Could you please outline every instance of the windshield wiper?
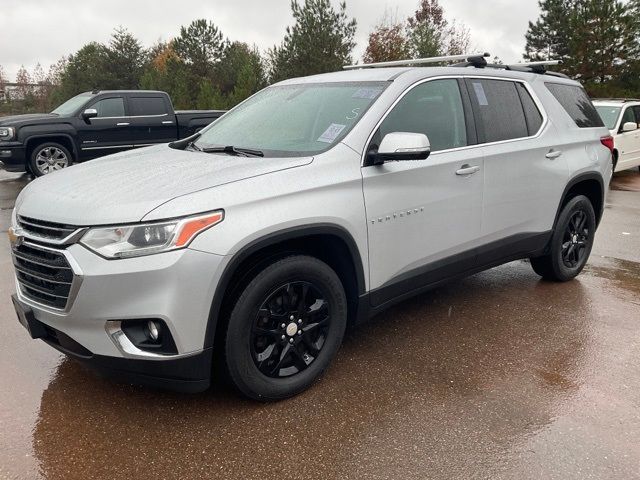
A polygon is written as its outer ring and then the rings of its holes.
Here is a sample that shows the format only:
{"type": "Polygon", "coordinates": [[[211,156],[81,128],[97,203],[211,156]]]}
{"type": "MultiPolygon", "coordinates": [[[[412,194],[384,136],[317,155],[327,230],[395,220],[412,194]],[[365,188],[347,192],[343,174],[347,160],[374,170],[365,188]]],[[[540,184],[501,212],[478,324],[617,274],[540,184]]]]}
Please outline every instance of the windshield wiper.
{"type": "Polygon", "coordinates": [[[264,155],[263,151],[257,150],[237,147],[229,145],[230,146],[218,147],[211,147],[201,148],[200,151],[207,153],[224,153],[232,155],[242,156],[249,157],[263,157],[264,155]]]}
{"type": "Polygon", "coordinates": [[[197,151],[202,151],[202,148],[200,147],[192,141],[193,142],[189,142],[186,146],[186,149],[191,149],[197,151]]]}

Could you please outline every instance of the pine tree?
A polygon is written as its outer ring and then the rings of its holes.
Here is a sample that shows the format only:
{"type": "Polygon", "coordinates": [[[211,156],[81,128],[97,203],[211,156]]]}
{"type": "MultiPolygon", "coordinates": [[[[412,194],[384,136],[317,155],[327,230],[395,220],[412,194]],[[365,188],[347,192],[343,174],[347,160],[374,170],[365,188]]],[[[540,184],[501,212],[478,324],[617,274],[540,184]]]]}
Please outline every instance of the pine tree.
{"type": "Polygon", "coordinates": [[[130,89],[139,87],[140,78],[143,72],[148,59],[147,53],[138,40],[132,34],[122,27],[115,28],[115,30],[106,49],[106,59],[109,65],[110,74],[107,80],[105,78],[106,88],[119,89],[130,89]]]}
{"type": "Polygon", "coordinates": [[[196,101],[196,108],[201,109],[222,109],[226,108],[226,103],[219,91],[211,82],[204,80],[200,83],[198,95],[196,101]]]}
{"type": "Polygon", "coordinates": [[[227,106],[232,107],[238,104],[250,96],[261,88],[260,79],[256,76],[251,64],[248,63],[243,66],[238,74],[234,87],[228,98],[227,106]]]}
{"type": "Polygon", "coordinates": [[[266,84],[266,76],[264,66],[257,47],[250,47],[246,43],[238,42],[232,42],[226,50],[222,60],[216,69],[216,80],[221,93],[225,95],[235,95],[236,98],[229,102],[234,104],[267,85],[266,84]],[[244,83],[243,89],[246,89],[246,95],[242,98],[237,98],[237,93],[233,93],[241,79],[244,83]]]}
{"type": "Polygon", "coordinates": [[[571,18],[574,14],[574,0],[540,0],[539,5],[541,14],[534,24],[531,20],[525,36],[526,44],[524,58],[531,61],[548,60],[548,59],[565,61],[569,58],[571,33],[571,18]]]}
{"type": "Polygon", "coordinates": [[[592,95],[611,95],[624,94],[636,76],[633,72],[638,58],[638,23],[631,7],[619,0],[541,0],[540,5],[542,13],[536,23],[530,22],[526,37],[525,58],[532,60],[549,59],[559,59],[564,63],[557,69],[582,82],[592,95]]]}
{"type": "Polygon", "coordinates": [[[292,77],[309,75],[337,70],[341,69],[343,65],[352,63],[351,52],[355,46],[354,37],[356,29],[356,19],[349,19],[346,13],[346,2],[341,2],[337,10],[333,8],[329,0],[306,0],[302,6],[296,0],[292,0],[291,7],[295,23],[292,27],[287,27],[284,39],[280,46],[276,46],[269,50],[268,54],[270,63],[270,78],[272,82],[292,77]]]}
{"type": "Polygon", "coordinates": [[[180,30],[180,34],[173,42],[173,48],[176,53],[190,68],[193,74],[201,80],[212,76],[215,65],[220,62],[228,42],[224,40],[222,32],[211,22],[204,19],[194,20],[188,27],[182,26],[180,30]]]}
{"type": "Polygon", "coordinates": [[[614,79],[622,74],[626,67],[626,62],[630,59],[635,42],[632,20],[626,7],[623,3],[617,0],[589,0],[578,3],[572,26],[572,36],[570,44],[571,56],[571,74],[587,84],[604,84],[614,79]]]}

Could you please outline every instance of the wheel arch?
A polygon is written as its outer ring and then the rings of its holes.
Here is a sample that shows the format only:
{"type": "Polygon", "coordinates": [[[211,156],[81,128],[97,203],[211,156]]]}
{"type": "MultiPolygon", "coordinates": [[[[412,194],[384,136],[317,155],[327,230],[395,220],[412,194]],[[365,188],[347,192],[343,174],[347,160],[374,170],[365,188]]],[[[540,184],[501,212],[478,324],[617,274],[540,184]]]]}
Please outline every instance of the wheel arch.
{"type": "Polygon", "coordinates": [[[49,142],[59,143],[69,150],[73,157],[71,160],[75,162],[78,158],[78,153],[75,142],[70,135],[63,133],[58,133],[56,134],[46,134],[29,136],[25,141],[25,162],[29,162],[33,151],[38,145],[49,142]]]}
{"type": "Polygon", "coordinates": [[[593,172],[587,172],[579,175],[571,179],[566,186],[556,213],[553,228],[555,230],[560,213],[570,199],[578,195],[585,195],[592,203],[596,216],[596,223],[599,225],[604,209],[604,201],[605,183],[603,177],[599,173],[593,172]]]}
{"type": "Polygon", "coordinates": [[[274,232],[251,242],[241,248],[232,258],[226,266],[215,290],[207,322],[204,344],[204,349],[220,342],[221,333],[226,323],[218,320],[226,318],[242,288],[250,281],[251,274],[279,258],[293,254],[304,254],[316,257],[328,264],[338,275],[343,284],[347,296],[350,322],[355,320],[358,314],[358,300],[366,291],[364,268],[361,255],[353,236],[343,227],[332,224],[319,224],[294,227],[274,232]]]}

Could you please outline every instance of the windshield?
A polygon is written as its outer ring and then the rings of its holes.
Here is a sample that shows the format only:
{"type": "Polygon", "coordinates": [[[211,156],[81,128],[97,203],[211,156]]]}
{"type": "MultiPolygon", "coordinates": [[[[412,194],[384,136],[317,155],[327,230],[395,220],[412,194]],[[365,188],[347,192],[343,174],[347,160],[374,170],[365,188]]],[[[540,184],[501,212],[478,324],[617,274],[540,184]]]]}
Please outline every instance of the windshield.
{"type": "Polygon", "coordinates": [[[354,126],[388,84],[384,82],[351,82],[343,83],[304,84],[268,87],[223,116],[204,131],[196,143],[197,147],[230,146],[260,150],[267,156],[286,156],[311,155],[327,150],[340,141],[354,126]]]}
{"type": "Polygon", "coordinates": [[[50,113],[56,114],[62,116],[69,116],[73,114],[93,96],[92,94],[88,93],[83,93],[71,98],[55,109],[50,113]]]}
{"type": "Polygon", "coordinates": [[[602,119],[607,129],[611,130],[614,129],[620,112],[622,107],[605,106],[601,105],[595,105],[596,110],[602,119]]]}

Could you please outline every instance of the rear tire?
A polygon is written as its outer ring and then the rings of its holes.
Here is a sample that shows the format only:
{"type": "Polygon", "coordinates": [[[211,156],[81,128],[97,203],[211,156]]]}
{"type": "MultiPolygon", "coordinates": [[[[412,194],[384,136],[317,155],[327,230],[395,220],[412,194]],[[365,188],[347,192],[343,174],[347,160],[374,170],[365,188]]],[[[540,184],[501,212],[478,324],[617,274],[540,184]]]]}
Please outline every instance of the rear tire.
{"type": "Polygon", "coordinates": [[[549,254],[530,259],[533,270],[539,275],[548,280],[564,282],[575,278],[583,269],[589,257],[593,244],[596,226],[596,219],[593,207],[587,196],[579,195],[569,200],[560,213],[549,247],[549,254]]]}
{"type": "Polygon", "coordinates": [[[314,257],[295,255],[276,261],[259,272],[246,287],[238,299],[231,313],[225,339],[225,361],[229,377],[237,389],[245,395],[256,400],[271,401],[287,398],[302,392],[321,376],[337,353],[343,338],[347,321],[347,302],[343,286],[337,274],[327,265],[314,257]]]}
{"type": "Polygon", "coordinates": [[[36,146],[30,154],[28,168],[35,177],[39,177],[70,166],[73,162],[72,155],[66,147],[58,143],[52,142],[48,142],[36,146]]]}

